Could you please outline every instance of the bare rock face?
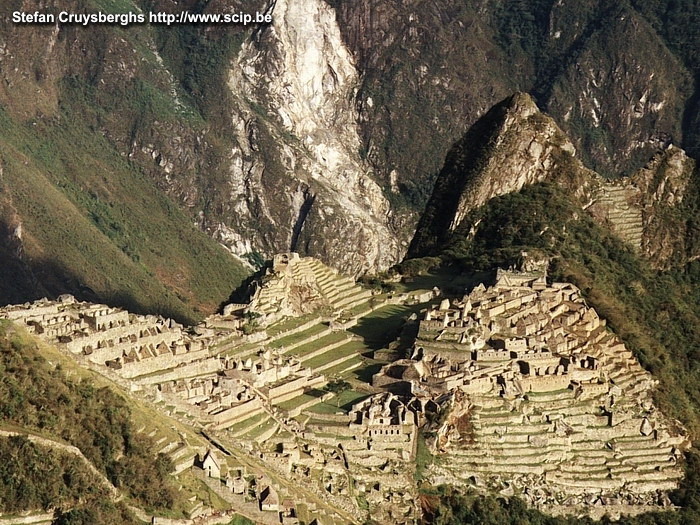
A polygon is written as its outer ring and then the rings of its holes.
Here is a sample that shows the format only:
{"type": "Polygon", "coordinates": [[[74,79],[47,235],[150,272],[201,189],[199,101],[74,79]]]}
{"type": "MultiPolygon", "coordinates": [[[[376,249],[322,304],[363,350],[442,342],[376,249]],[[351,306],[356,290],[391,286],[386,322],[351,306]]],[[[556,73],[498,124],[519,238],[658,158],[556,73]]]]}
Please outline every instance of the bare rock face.
{"type": "Polygon", "coordinates": [[[656,267],[664,269],[685,264],[699,256],[700,249],[696,241],[693,205],[698,195],[696,163],[680,148],[670,145],[657,154],[646,166],[631,176],[608,180],[588,168],[575,156],[575,147],[551,117],[542,114],[528,95],[516,94],[495,107],[472,127],[461,142],[454,147],[436,183],[435,189],[409,250],[409,257],[427,255],[444,242],[459,227],[470,212],[487,203],[491,198],[520,190],[526,186],[545,181],[557,183],[600,224],[606,227],[641,253],[656,267]]]}
{"type": "Polygon", "coordinates": [[[566,164],[571,163],[582,172],[586,170],[579,162],[574,160],[575,150],[572,144],[563,134],[554,121],[541,113],[530,96],[523,94],[516,94],[509,101],[509,106],[501,125],[488,147],[492,151],[487,161],[471,184],[471,188],[462,194],[454,217],[450,225],[451,230],[457,228],[467,213],[472,209],[484,204],[493,197],[517,191],[527,185],[542,181],[559,171],[566,164]]]}
{"type": "Polygon", "coordinates": [[[681,212],[691,198],[697,198],[697,174],[695,161],[687,156],[683,150],[674,146],[669,146],[666,150],[658,154],[642,169],[629,178],[629,184],[639,190],[644,229],[641,241],[641,250],[657,268],[667,268],[680,265],[697,258],[700,254],[700,250],[695,241],[696,236],[692,228],[693,217],[681,212]]]}
{"type": "Polygon", "coordinates": [[[426,253],[458,228],[468,213],[494,197],[517,191],[528,185],[547,180],[555,180],[576,187],[580,196],[595,180],[595,173],[587,169],[575,156],[575,148],[551,118],[541,113],[530,96],[525,94],[516,94],[496,106],[473,126],[460,143],[455,146],[449,156],[445,167],[439,176],[433,195],[422,218],[410,249],[409,256],[426,253]]]}
{"type": "Polygon", "coordinates": [[[667,269],[673,266],[681,266],[697,257],[699,248],[693,243],[692,222],[692,213],[686,208],[694,193],[693,175],[696,165],[681,148],[671,145],[653,157],[646,166],[631,176],[622,178],[614,182],[601,184],[588,211],[602,224],[609,226],[616,234],[640,251],[656,268],[667,269]]]}
{"type": "MultiPolygon", "coordinates": [[[[264,118],[257,120],[258,129],[242,124],[238,126],[241,152],[234,152],[230,170],[236,200],[242,204],[237,209],[240,222],[250,222],[242,237],[272,250],[286,248],[318,256],[344,271],[355,274],[387,267],[397,259],[400,249],[388,226],[389,204],[370,175],[371,169],[359,157],[360,144],[356,114],[352,101],[358,82],[358,73],[341,39],[334,11],[322,1],[292,2],[276,1],[270,8],[275,21],[271,26],[261,29],[252,41],[244,43],[238,57],[229,74],[229,89],[241,102],[243,119],[257,108],[264,108],[264,118]],[[270,169],[270,160],[265,164],[255,150],[269,146],[261,143],[261,135],[268,135],[286,173],[275,193],[266,192],[264,179],[270,169]],[[268,222],[270,231],[280,228],[284,235],[268,236],[260,232],[260,223],[268,222]]],[[[232,248],[241,249],[234,241],[232,248]]]]}
{"type": "Polygon", "coordinates": [[[448,0],[435,0],[428,5],[420,0],[407,0],[397,3],[362,0],[351,2],[331,0],[339,16],[344,41],[355,57],[363,79],[357,102],[360,111],[364,145],[384,184],[399,188],[422,197],[432,174],[437,173],[450,146],[491,107],[514,91],[531,92],[542,109],[551,114],[570,138],[587,165],[604,175],[635,172],[659,148],[671,142],[690,147],[688,139],[699,126],[680,128],[684,113],[695,115],[690,72],[670,50],[662,32],[652,26],[641,11],[627,5],[594,0],[584,3],[567,0],[544,3],[475,1],[458,5],[448,0]]]}
{"type": "MultiPolygon", "coordinates": [[[[122,29],[109,26],[23,26],[0,20],[0,102],[15,123],[37,122],[34,132],[45,140],[45,125],[79,118],[86,123],[81,148],[96,146],[123,159],[137,176],[146,175],[185,212],[184,218],[238,255],[257,260],[290,249],[319,257],[342,271],[357,274],[389,266],[403,256],[417,216],[451,145],[496,102],[517,90],[531,92],[539,105],[554,117],[572,140],[564,139],[538,112],[528,116],[527,104],[509,109],[513,122],[504,120],[500,141],[525,134],[513,157],[501,156],[505,168],[489,167],[514,176],[494,177],[452,208],[463,210],[493,195],[516,189],[566,165],[568,149],[605,175],[639,169],[655,149],[672,142],[683,145],[688,131],[679,128],[692,90],[686,68],[664,44],[663,36],[630,7],[565,1],[545,5],[476,1],[460,6],[448,0],[402,2],[313,0],[303,2],[260,0],[153,0],[147,3],[150,10],[203,12],[268,11],[274,16],[271,26],[209,26],[160,28],[147,24],[122,29]],[[526,138],[529,129],[539,134],[531,145],[526,138]],[[528,31],[513,31],[513,22],[528,31]]],[[[26,11],[87,9],[91,3],[62,0],[17,0],[16,7],[26,11]]],[[[487,146],[472,135],[461,149],[482,150],[487,146]]],[[[144,3],[130,0],[124,3],[137,11],[144,3]]]]}

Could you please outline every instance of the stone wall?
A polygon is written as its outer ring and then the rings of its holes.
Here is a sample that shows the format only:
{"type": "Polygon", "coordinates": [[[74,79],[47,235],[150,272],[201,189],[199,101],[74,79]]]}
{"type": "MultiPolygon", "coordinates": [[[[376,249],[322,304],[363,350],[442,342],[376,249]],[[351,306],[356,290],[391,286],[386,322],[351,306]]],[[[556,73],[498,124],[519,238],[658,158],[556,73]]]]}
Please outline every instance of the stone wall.
{"type": "MultiPolygon", "coordinates": [[[[199,351],[176,355],[169,353],[143,360],[129,363],[124,363],[119,373],[125,377],[130,379],[160,371],[170,370],[170,372],[158,376],[157,382],[161,382],[165,380],[178,379],[186,377],[191,377],[207,372],[194,372],[199,368],[196,366],[186,366],[186,363],[190,363],[196,360],[203,360],[199,363],[208,363],[200,365],[199,369],[209,371],[221,369],[220,361],[216,358],[209,358],[209,352],[206,348],[199,351]],[[215,361],[216,367],[208,362],[210,361],[215,361]]],[[[149,379],[144,379],[148,383],[149,379]]]]}
{"type": "Polygon", "coordinates": [[[205,375],[216,373],[221,370],[221,363],[219,359],[215,357],[209,357],[195,362],[187,363],[170,370],[165,370],[159,374],[146,377],[140,377],[135,381],[141,385],[150,385],[205,375]]]}
{"type": "Polygon", "coordinates": [[[280,385],[269,388],[268,393],[268,399],[270,403],[278,404],[298,396],[306,389],[323,386],[327,382],[324,375],[313,377],[300,377],[280,385]]]}
{"type": "Polygon", "coordinates": [[[263,402],[258,398],[254,398],[250,400],[217,413],[211,416],[211,419],[215,429],[221,429],[226,428],[232,425],[264,410],[263,402]]]}

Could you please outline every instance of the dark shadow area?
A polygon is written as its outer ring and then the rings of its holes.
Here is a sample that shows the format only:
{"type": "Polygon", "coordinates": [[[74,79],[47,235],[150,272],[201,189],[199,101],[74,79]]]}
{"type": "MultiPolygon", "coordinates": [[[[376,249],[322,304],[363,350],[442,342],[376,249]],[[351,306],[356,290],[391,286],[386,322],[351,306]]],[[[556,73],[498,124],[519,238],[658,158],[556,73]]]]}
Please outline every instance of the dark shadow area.
{"type": "Polygon", "coordinates": [[[271,268],[272,261],[266,261],[264,265],[257,271],[245,279],[231,294],[228,299],[221,303],[216,311],[219,313],[223,312],[224,307],[228,304],[235,303],[245,303],[249,302],[250,298],[254,291],[254,283],[262,279],[268,268],[271,268]]]}
{"type": "Polygon", "coordinates": [[[373,376],[378,373],[383,365],[383,363],[375,363],[368,366],[358,368],[353,374],[357,380],[361,381],[365,383],[371,384],[373,376]]]}
{"type": "Polygon", "coordinates": [[[0,225],[0,266],[2,273],[0,280],[0,306],[30,302],[43,298],[54,299],[63,294],[71,294],[81,301],[100,303],[122,308],[137,314],[159,314],[186,325],[194,324],[194,320],[166,305],[158,304],[155,298],[153,303],[145,304],[138,301],[131,295],[120,290],[96,291],[84,283],[75,275],[61,265],[47,260],[30,260],[23,252],[21,243],[12,234],[13,229],[4,220],[0,225]]]}

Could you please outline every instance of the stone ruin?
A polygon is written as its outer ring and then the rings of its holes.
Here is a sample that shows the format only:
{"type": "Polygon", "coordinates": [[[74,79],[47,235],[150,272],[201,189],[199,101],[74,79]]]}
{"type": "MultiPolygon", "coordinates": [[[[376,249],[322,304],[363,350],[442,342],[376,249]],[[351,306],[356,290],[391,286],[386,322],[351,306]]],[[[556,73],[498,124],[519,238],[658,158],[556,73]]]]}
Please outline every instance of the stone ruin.
{"type": "Polygon", "coordinates": [[[435,437],[429,442],[434,454],[443,459],[431,468],[433,481],[475,484],[518,496],[544,508],[564,505],[581,510],[590,505],[633,506],[670,504],[666,493],[676,488],[683,475],[680,459],[690,445],[686,432],[677,421],[670,420],[654,406],[651,393],[656,383],[586,302],[576,287],[566,283],[547,284],[543,272],[499,271],[494,287],[479,286],[459,301],[443,300],[439,307],[425,310],[410,358],[390,363],[373,377],[373,386],[389,392],[439,404],[447,416],[426,428],[435,437]]]}
{"type": "Polygon", "coordinates": [[[207,423],[214,429],[225,429],[246,418],[272,410],[272,406],[303,394],[307,390],[325,385],[327,381],[324,376],[302,366],[298,360],[263,349],[257,356],[244,358],[220,357],[221,369],[213,373],[196,377],[165,382],[157,385],[162,398],[171,403],[183,400],[190,406],[185,408],[202,422],[207,423]]]}
{"type": "MultiPolygon", "coordinates": [[[[427,471],[427,479],[435,483],[467,484],[519,497],[546,510],[552,506],[588,512],[592,509],[625,509],[669,505],[667,494],[682,478],[681,458],[689,443],[683,427],[661,414],[650,398],[655,382],[570,283],[547,283],[544,262],[528,266],[524,272],[499,270],[494,286],[481,285],[459,300],[444,299],[422,313],[409,358],[391,362],[375,375],[366,396],[347,411],[311,416],[304,410],[318,401],[305,394],[326,384],[324,373],[346,367],[344,354],[335,358],[334,351],[351,340],[342,336],[341,314],[349,310],[356,320],[377,305],[368,305],[372,294],[314,260],[287,253],[276,258],[249,305],[231,305],[192,329],[158,316],[138,316],[116,308],[80,302],[70,296],[0,309],[0,317],[23,323],[29,331],[128,387],[153,392],[169,413],[185,414],[208,432],[221,432],[236,439],[265,420],[269,424],[256,437],[261,446],[250,445],[251,455],[293,483],[323,495],[328,505],[361,519],[358,501],[364,501],[374,519],[383,523],[414,523],[419,519],[414,475],[418,438],[421,427],[437,460],[427,471]],[[319,309],[323,318],[288,324],[269,335],[264,330],[246,335],[242,329],[251,312],[258,314],[263,325],[319,309]],[[310,345],[308,352],[297,354],[297,348],[310,345]],[[297,398],[283,409],[281,403],[297,398]]],[[[218,488],[226,497],[256,494],[260,505],[286,513],[283,492],[250,476],[234,475],[223,467],[218,488]]],[[[427,300],[440,301],[439,293],[427,291],[427,300]]]]}
{"type": "MultiPolygon", "coordinates": [[[[203,429],[207,435],[230,439],[267,468],[279,471],[292,483],[323,495],[328,508],[315,508],[313,500],[270,483],[267,492],[248,476],[232,475],[220,456],[199,457],[207,470],[207,484],[223,497],[248,497],[254,492],[268,511],[277,508],[284,523],[294,523],[293,512],[281,494],[292,494],[310,509],[311,516],[338,523],[337,508],[361,521],[364,511],[358,507],[358,493],[384,522],[413,522],[417,519],[413,467],[421,408],[397,396],[382,393],[359,402],[348,413],[324,415],[317,425],[305,423],[304,409],[323,400],[316,397],[327,381],[323,371],[339,374],[363,364],[353,347],[358,339],[345,331],[357,319],[390,301],[401,302],[409,297],[374,298],[374,294],[315,260],[286,254],[277,257],[249,304],[227,305],[221,314],[212,315],[195,327],[184,327],[160,316],[132,314],[121,309],[78,301],[70,295],[0,309],[0,316],[24,325],[26,329],[75,359],[79,364],[103,374],[130,391],[156,403],[159,409],[181,422],[203,429]],[[297,323],[285,319],[283,328],[274,325],[270,336],[265,329],[268,324],[309,311],[319,316],[297,323]],[[281,449],[268,450],[268,444],[282,436],[288,440],[281,449]],[[243,329],[251,319],[259,319],[260,325],[252,334],[243,329]]],[[[197,464],[195,453],[205,453],[185,443],[159,443],[167,454],[177,456],[178,473],[197,464]]]]}
{"type": "Polygon", "coordinates": [[[325,310],[331,313],[338,313],[352,308],[365,302],[372,295],[371,291],[359,287],[351,277],[340,276],[337,272],[324,265],[319,261],[310,257],[301,258],[298,253],[285,253],[274,256],[272,265],[254,288],[249,305],[246,310],[260,316],[260,324],[267,325],[286,317],[296,317],[316,311],[325,310]]]}

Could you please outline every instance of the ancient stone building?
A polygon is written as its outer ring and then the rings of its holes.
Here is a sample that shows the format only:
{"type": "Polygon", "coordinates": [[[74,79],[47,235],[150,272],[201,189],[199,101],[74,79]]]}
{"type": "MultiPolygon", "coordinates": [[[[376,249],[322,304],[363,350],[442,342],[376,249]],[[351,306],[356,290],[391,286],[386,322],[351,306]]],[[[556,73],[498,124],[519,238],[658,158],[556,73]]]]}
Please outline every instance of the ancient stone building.
{"type": "Polygon", "coordinates": [[[479,286],[459,301],[447,301],[424,312],[411,358],[388,364],[372,379],[374,387],[422,400],[438,401],[449,414],[437,428],[431,447],[446,460],[432,470],[436,479],[458,482],[478,479],[499,490],[514,491],[533,504],[656,504],[667,500],[665,493],[677,487],[683,471],[677,463],[679,451],[690,445],[683,430],[653,407],[651,392],[655,382],[586,302],[576,287],[567,283],[547,284],[543,272],[499,271],[494,287],[479,286]]]}

